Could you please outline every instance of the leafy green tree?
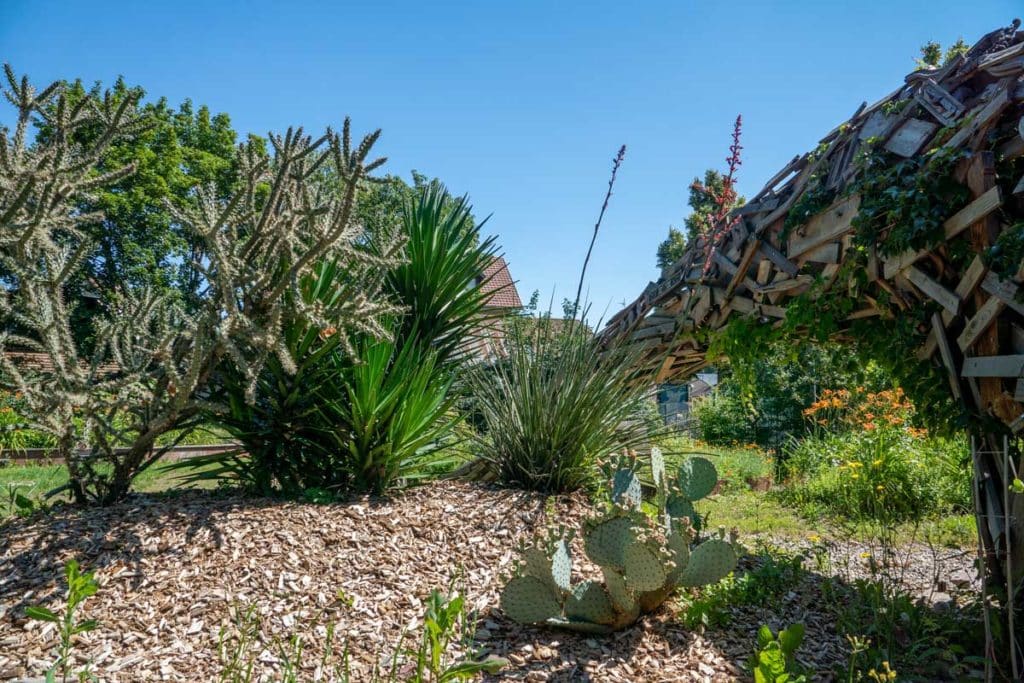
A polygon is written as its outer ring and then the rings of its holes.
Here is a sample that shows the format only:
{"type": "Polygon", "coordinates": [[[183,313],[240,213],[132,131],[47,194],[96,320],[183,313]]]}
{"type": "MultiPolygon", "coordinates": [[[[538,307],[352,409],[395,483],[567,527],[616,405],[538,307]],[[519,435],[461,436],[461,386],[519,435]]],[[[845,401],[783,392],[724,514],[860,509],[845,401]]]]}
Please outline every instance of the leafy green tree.
{"type": "Polygon", "coordinates": [[[940,43],[933,41],[928,42],[920,48],[920,57],[915,60],[917,69],[932,69],[941,67],[948,63],[959,55],[965,54],[969,51],[970,47],[961,37],[944,51],[940,43]]]}
{"type": "MultiPolygon", "coordinates": [[[[670,226],[668,236],[659,246],[657,252],[657,264],[659,268],[664,268],[673,264],[681,258],[688,244],[698,236],[709,231],[712,216],[719,209],[715,198],[723,193],[723,175],[712,168],[705,171],[703,182],[700,178],[695,177],[689,188],[688,205],[691,211],[684,221],[685,232],[670,226]]],[[[743,197],[737,197],[734,207],[742,205],[745,201],[743,197]]]]}

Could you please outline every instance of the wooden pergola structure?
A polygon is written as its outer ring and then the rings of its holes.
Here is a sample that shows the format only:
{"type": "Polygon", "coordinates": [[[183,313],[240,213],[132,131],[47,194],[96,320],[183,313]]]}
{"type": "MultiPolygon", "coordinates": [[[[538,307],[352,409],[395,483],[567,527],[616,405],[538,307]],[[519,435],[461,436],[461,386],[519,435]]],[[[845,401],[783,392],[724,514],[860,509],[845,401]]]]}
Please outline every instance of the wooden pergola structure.
{"type": "MultiPolygon", "coordinates": [[[[885,255],[872,247],[858,279],[869,284],[857,290],[860,307],[849,315],[848,322],[868,317],[895,318],[908,311],[934,310],[921,332],[926,340],[916,352],[919,361],[934,363],[948,378],[949,390],[975,424],[975,491],[987,591],[1020,608],[1024,566],[1024,495],[1008,493],[1008,484],[1020,471],[1020,450],[1003,446],[1024,430],[1024,262],[1015,274],[999,276],[989,268],[992,245],[1008,230],[1024,232],[1024,178],[1000,177],[996,168],[1024,155],[1024,35],[1016,19],[1011,26],[988,33],[969,51],[937,69],[914,71],[897,89],[873,105],[862,104],[850,119],[827,134],[814,152],[795,157],[746,204],[732,213],[733,227],[713,245],[699,239],[635,301],[611,318],[602,333],[605,342],[636,347],[651,378],[659,382],[688,377],[707,365],[707,336],[740,316],[775,325],[787,315],[787,303],[814,286],[817,296],[852,286],[849,269],[842,268],[856,249],[853,224],[862,200],[852,189],[859,170],[854,157],[868,144],[910,160],[940,148],[963,152],[953,174],[969,190],[970,200],[943,222],[944,239],[931,247],[885,255]],[[829,207],[799,222],[786,217],[808,192],[832,191],[837,198],[829,207]],[[950,255],[969,250],[968,266],[955,265],[950,255]]],[[[1019,652],[1014,656],[992,657],[1007,662],[1007,675],[1024,676],[1019,652]]],[[[1013,609],[1002,611],[1014,635],[1013,609]]]]}

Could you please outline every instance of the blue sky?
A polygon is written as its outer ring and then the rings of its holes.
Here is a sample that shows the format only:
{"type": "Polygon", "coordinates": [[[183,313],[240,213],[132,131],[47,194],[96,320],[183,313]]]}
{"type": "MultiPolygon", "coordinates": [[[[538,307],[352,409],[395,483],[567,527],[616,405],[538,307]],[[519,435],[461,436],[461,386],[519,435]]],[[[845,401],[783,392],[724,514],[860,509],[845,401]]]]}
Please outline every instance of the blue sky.
{"type": "Polygon", "coordinates": [[[818,2],[384,2],[139,2],[0,0],[0,58],[39,82],[60,78],[111,81],[118,75],[176,103],[187,97],[230,115],[238,131],[263,133],[297,123],[316,130],[351,116],[357,130],[384,129],[378,151],[390,158],[386,170],[407,176],[411,168],[442,179],[457,193],[470,193],[478,216],[493,214],[487,228],[498,235],[524,299],[536,288],[544,301],[572,296],[616,149],[626,143],[627,156],[588,271],[586,287],[596,316],[636,297],[656,274],[655,249],[670,225],[680,226],[686,213],[687,185],[707,167],[723,167],[735,115],[744,115],[744,160],[739,177],[739,190],[749,196],[794,155],[807,150],[865,101],[873,101],[895,88],[911,68],[919,46],[931,38],[947,44],[962,36],[971,43],[989,30],[1008,24],[1020,9],[1013,1],[818,2]]]}

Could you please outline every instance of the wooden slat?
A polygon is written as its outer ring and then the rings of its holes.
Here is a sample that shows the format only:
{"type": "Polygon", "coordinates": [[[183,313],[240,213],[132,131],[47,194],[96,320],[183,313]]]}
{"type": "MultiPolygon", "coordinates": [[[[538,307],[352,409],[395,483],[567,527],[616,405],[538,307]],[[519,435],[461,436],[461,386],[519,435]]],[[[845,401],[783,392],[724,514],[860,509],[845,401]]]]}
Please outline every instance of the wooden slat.
{"type": "Polygon", "coordinates": [[[774,247],[766,242],[761,244],[760,250],[775,266],[785,273],[791,276],[796,276],[799,271],[799,267],[788,259],[784,254],[774,247]]]}
{"type": "Polygon", "coordinates": [[[956,340],[962,351],[966,351],[995,320],[1005,307],[1004,303],[993,295],[976,313],[968,322],[963,331],[956,340]]]}
{"type": "Polygon", "coordinates": [[[839,242],[832,242],[817,247],[805,253],[801,258],[802,261],[826,264],[833,264],[839,262],[840,246],[839,242]]]}
{"type": "Polygon", "coordinates": [[[959,131],[944,144],[945,149],[959,149],[977,133],[984,128],[1001,113],[1010,103],[1009,90],[1005,87],[999,89],[989,102],[973,115],[969,123],[961,127],[959,131]]]}
{"type": "Polygon", "coordinates": [[[754,259],[758,252],[760,242],[756,237],[749,240],[742,257],[737,267],[737,271],[733,276],[726,289],[727,295],[732,295],[741,281],[745,278],[748,271],[754,259]]]}
{"type": "Polygon", "coordinates": [[[981,286],[984,291],[1001,300],[1004,304],[1020,314],[1024,315],[1024,303],[1017,300],[1018,288],[1016,285],[1008,281],[1000,280],[996,274],[990,272],[982,281],[981,286]]]}
{"type": "Polygon", "coordinates": [[[794,235],[790,237],[787,255],[791,259],[816,247],[838,238],[850,229],[852,220],[856,216],[860,201],[860,195],[853,195],[834,204],[828,209],[810,219],[803,231],[803,235],[794,235]]]}
{"type": "Polygon", "coordinates": [[[943,363],[946,368],[951,390],[954,396],[958,401],[962,402],[962,395],[957,371],[955,363],[945,330],[937,313],[933,314],[931,319],[932,323],[932,334],[935,336],[937,344],[943,363]]]}
{"type": "Polygon", "coordinates": [[[937,302],[954,316],[958,314],[961,303],[960,298],[937,282],[915,267],[909,267],[904,272],[908,280],[930,298],[937,302]]]}
{"type": "Polygon", "coordinates": [[[1024,355],[1007,355],[1003,356],[984,356],[965,359],[961,374],[965,377],[980,377],[1013,378],[1020,377],[1024,371],[1024,355]]]}

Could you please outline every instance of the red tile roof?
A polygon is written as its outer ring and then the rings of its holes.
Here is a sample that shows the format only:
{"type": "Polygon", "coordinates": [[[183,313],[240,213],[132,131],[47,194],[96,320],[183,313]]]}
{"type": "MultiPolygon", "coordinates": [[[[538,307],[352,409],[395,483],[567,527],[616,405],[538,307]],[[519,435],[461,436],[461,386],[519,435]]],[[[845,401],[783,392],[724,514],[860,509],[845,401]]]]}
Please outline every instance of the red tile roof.
{"type": "Polygon", "coordinates": [[[509,308],[521,308],[523,305],[504,258],[499,256],[493,259],[489,265],[485,268],[481,278],[481,287],[484,292],[489,294],[487,305],[492,307],[509,308]]]}

